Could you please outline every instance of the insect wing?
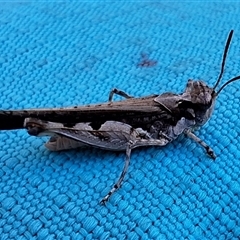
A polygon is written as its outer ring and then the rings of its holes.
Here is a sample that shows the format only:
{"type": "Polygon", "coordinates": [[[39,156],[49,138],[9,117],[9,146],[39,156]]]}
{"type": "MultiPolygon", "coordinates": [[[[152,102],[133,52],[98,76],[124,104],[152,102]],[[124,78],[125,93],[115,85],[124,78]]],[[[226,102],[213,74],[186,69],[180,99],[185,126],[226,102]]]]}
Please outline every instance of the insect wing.
{"type": "MultiPolygon", "coordinates": [[[[30,135],[41,136],[53,136],[47,144],[47,147],[53,145],[54,141],[54,137],[62,137],[76,141],[81,143],[77,144],[73,142],[69,142],[69,148],[74,148],[74,146],[79,147],[83,145],[87,145],[104,149],[118,151],[125,150],[128,142],[131,141],[135,142],[138,137],[138,132],[129,125],[120,122],[112,121],[108,121],[103,124],[98,130],[94,130],[90,125],[90,123],[79,123],[72,127],[64,127],[64,125],[60,123],[48,122],[42,121],[38,119],[32,119],[30,118],[25,120],[25,125],[30,135]],[[71,147],[71,143],[73,146],[71,147]]],[[[63,143],[67,145],[68,143],[63,143]]],[[[58,148],[54,150],[59,150],[58,148]]]]}

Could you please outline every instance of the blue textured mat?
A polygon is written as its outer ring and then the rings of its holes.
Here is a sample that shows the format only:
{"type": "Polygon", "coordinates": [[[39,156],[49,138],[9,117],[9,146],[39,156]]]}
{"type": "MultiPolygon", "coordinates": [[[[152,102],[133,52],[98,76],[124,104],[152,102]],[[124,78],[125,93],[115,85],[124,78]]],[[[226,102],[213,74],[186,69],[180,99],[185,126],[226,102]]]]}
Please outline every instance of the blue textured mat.
{"type": "MultiPolygon", "coordinates": [[[[227,87],[218,98],[215,112],[211,119],[197,134],[213,148],[218,157],[214,162],[206,156],[203,150],[189,139],[180,139],[163,148],[146,148],[133,151],[129,172],[121,189],[112,196],[106,207],[99,205],[99,201],[110,189],[122,170],[125,154],[89,149],[55,153],[49,151],[43,146],[44,140],[29,136],[25,130],[0,132],[0,239],[179,239],[240,239],[240,199],[239,134],[240,82],[235,82],[227,87]]],[[[123,90],[134,96],[141,96],[170,91],[179,93],[184,90],[188,78],[201,79],[213,86],[219,74],[222,55],[229,29],[235,29],[222,84],[232,77],[240,74],[240,38],[239,15],[240,3],[178,3],[174,2],[82,3],[26,3],[0,3],[0,109],[7,109],[68,106],[106,101],[110,90],[115,87],[123,90]],[[146,58],[150,60],[150,66],[144,62],[146,58]]]]}

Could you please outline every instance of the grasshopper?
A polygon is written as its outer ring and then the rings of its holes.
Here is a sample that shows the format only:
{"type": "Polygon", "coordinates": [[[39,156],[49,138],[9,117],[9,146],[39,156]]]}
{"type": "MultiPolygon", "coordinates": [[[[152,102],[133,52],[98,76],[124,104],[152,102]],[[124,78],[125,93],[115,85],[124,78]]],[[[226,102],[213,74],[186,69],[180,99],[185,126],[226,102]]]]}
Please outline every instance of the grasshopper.
{"type": "Polygon", "coordinates": [[[169,92],[158,95],[153,95],[139,98],[135,98],[120,90],[114,89],[110,92],[109,101],[105,103],[94,105],[79,106],[66,108],[40,109],[12,110],[0,110],[0,130],[7,130],[25,128],[30,135],[37,136],[51,136],[45,146],[51,150],[56,151],[88,146],[95,147],[107,150],[120,151],[126,151],[126,155],[124,167],[119,178],[107,195],[101,201],[104,205],[111,196],[121,185],[129,167],[131,151],[135,148],[145,146],[165,146],[180,135],[184,134],[202,146],[210,157],[215,159],[216,157],[213,150],[203,141],[194,134],[194,130],[202,126],[208,121],[212,114],[215,104],[216,99],[220,92],[230,83],[240,79],[240,76],[234,77],[221,86],[217,92],[216,89],[220,82],[224,71],[225,61],[233,34],[231,29],[225,47],[219,76],[214,87],[210,87],[202,81],[197,81],[189,80],[183,93],[177,94],[169,92]],[[114,94],[124,97],[125,100],[112,102],[114,94]]]}

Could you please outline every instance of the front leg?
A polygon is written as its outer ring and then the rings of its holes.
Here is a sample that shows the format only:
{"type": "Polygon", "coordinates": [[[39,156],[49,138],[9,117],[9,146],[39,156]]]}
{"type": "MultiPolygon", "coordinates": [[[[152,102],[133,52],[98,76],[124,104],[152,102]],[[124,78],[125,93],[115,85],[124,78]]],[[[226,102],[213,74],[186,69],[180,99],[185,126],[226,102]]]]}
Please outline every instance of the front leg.
{"type": "Polygon", "coordinates": [[[115,94],[116,94],[120,96],[124,97],[128,99],[130,98],[134,98],[134,97],[129,95],[123,91],[119,90],[115,88],[113,89],[112,89],[109,95],[109,102],[112,102],[113,96],[115,94]]]}
{"type": "Polygon", "coordinates": [[[193,133],[192,134],[191,130],[187,130],[183,132],[188,136],[188,137],[192,139],[197,143],[201,145],[206,151],[209,156],[215,160],[216,158],[216,156],[213,150],[203,141],[199,138],[193,133]]]}

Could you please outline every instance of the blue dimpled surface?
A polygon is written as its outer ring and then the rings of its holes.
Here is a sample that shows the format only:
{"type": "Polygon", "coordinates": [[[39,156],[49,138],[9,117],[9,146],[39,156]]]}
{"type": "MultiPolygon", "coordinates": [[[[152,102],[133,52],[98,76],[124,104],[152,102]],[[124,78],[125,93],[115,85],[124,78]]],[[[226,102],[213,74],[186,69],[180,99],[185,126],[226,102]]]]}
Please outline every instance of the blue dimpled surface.
{"type": "MultiPolygon", "coordinates": [[[[219,96],[214,113],[210,121],[201,129],[195,133],[213,148],[217,156],[215,163],[206,155],[202,148],[189,139],[181,138],[163,148],[153,147],[133,150],[130,167],[123,185],[111,198],[105,207],[98,203],[108,192],[119,176],[123,166],[125,154],[92,149],[74,150],[58,153],[48,151],[44,146],[45,139],[35,138],[27,134],[25,130],[0,131],[0,239],[177,239],[240,239],[240,192],[239,141],[240,127],[239,123],[240,83],[236,82],[227,87],[219,96]]],[[[34,3],[26,1],[21,2],[0,3],[0,109],[47,108],[80,105],[107,101],[110,90],[115,87],[137,97],[168,92],[182,93],[188,79],[201,79],[211,86],[215,85],[220,69],[222,55],[228,34],[231,29],[235,30],[221,85],[229,79],[240,74],[240,49],[239,2],[195,2],[135,1],[107,2],[103,1],[77,2],[49,2],[34,3]]]]}

